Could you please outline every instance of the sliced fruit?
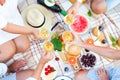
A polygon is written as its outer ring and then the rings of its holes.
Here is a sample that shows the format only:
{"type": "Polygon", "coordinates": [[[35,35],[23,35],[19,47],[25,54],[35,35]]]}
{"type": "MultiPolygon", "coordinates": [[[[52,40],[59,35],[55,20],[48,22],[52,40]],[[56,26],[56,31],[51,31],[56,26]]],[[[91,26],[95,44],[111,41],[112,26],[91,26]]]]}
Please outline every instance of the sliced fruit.
{"type": "Polygon", "coordinates": [[[45,42],[43,46],[45,51],[48,52],[55,50],[54,49],[54,47],[52,43],[50,42],[45,42]]]}
{"type": "Polygon", "coordinates": [[[94,40],[92,38],[88,38],[85,42],[85,43],[90,45],[94,45],[94,40]]]}
{"type": "Polygon", "coordinates": [[[74,56],[72,56],[68,58],[68,63],[72,65],[76,64],[77,62],[77,58],[74,56]]]}
{"type": "Polygon", "coordinates": [[[76,33],[78,34],[82,34],[86,32],[88,29],[88,22],[87,18],[83,17],[85,16],[78,15],[77,14],[76,19],[73,24],[70,25],[70,29],[76,33]]]}

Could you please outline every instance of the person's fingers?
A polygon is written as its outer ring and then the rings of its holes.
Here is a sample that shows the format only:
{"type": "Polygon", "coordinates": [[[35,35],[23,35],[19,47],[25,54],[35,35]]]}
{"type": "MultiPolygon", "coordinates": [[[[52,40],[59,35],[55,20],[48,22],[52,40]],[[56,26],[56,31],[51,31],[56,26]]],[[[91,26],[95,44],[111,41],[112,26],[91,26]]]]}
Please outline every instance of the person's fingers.
{"type": "Polygon", "coordinates": [[[49,59],[52,59],[54,56],[54,52],[49,52],[49,56],[48,54],[49,59]]]}
{"type": "Polygon", "coordinates": [[[71,8],[67,10],[68,14],[72,14],[72,8],[71,8]]]}
{"type": "Polygon", "coordinates": [[[101,69],[98,69],[97,71],[98,77],[100,75],[101,71],[101,69]]]}
{"type": "Polygon", "coordinates": [[[105,69],[101,69],[102,73],[105,73],[106,70],[105,69]]]}

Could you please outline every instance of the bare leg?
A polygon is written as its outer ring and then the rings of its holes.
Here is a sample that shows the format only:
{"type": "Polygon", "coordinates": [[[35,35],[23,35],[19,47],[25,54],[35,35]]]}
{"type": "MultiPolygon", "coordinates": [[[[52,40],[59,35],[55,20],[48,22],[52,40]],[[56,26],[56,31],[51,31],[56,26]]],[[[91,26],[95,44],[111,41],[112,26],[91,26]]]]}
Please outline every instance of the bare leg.
{"type": "Polygon", "coordinates": [[[27,63],[27,61],[25,60],[17,60],[9,66],[8,67],[8,72],[15,72],[20,71],[20,68],[25,66],[27,63]]]}
{"type": "Polygon", "coordinates": [[[87,77],[88,70],[82,70],[84,71],[80,71],[75,74],[75,80],[91,80],[88,78],[87,77]]]}
{"type": "Polygon", "coordinates": [[[11,41],[13,40],[9,41],[1,45],[0,46],[0,62],[5,62],[9,60],[11,58],[12,58],[16,51],[16,47],[13,41],[11,41]]]}
{"type": "Polygon", "coordinates": [[[26,35],[22,35],[18,37],[13,40],[16,45],[17,51],[18,52],[23,52],[27,51],[30,46],[30,42],[27,36],[26,35]]]}
{"type": "Polygon", "coordinates": [[[91,5],[92,11],[97,14],[100,14],[105,12],[106,10],[106,1],[104,0],[92,0],[91,5]]]}
{"type": "Polygon", "coordinates": [[[29,70],[31,69],[28,70],[20,71],[16,73],[16,80],[25,80],[32,75],[32,74],[34,70],[29,70]]]}

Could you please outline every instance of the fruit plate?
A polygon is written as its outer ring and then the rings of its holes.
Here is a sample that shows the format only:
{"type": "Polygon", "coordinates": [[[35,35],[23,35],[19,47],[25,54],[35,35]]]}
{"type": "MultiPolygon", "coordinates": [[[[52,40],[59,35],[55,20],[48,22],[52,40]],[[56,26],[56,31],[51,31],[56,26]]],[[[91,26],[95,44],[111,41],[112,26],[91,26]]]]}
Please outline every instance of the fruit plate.
{"type": "Polygon", "coordinates": [[[53,80],[57,75],[57,70],[55,66],[54,66],[52,61],[48,62],[50,63],[47,63],[43,69],[41,74],[42,80],[53,80]]]}
{"type": "Polygon", "coordinates": [[[80,15],[77,15],[75,18],[77,19],[74,21],[75,22],[69,25],[70,30],[74,32],[79,35],[82,35],[86,33],[87,32],[88,32],[90,25],[88,18],[86,16],[82,15],[78,14],[80,15]]]}
{"type": "Polygon", "coordinates": [[[62,75],[63,76],[58,76],[54,79],[52,80],[74,80],[68,76],[62,75]]]}

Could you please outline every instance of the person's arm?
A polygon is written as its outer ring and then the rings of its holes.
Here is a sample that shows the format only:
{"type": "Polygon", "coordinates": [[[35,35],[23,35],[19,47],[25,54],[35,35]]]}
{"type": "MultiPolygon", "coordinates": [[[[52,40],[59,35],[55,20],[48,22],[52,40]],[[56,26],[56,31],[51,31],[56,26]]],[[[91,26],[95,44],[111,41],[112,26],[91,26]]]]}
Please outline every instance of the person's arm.
{"type": "Polygon", "coordinates": [[[32,34],[32,28],[28,28],[18,25],[10,23],[7,23],[6,27],[2,28],[3,31],[4,29],[4,31],[16,34],[32,34]]]}
{"type": "Polygon", "coordinates": [[[39,40],[40,39],[39,30],[35,28],[29,28],[22,26],[10,23],[7,23],[5,27],[2,28],[2,30],[3,30],[10,33],[17,34],[25,34],[26,35],[31,34],[35,37],[34,38],[39,40]]]}
{"type": "Polygon", "coordinates": [[[85,44],[79,45],[82,47],[89,50],[94,52],[104,57],[106,57],[117,60],[120,59],[120,50],[114,49],[108,47],[104,47],[92,45],[90,45],[83,43],[85,44]]]}
{"type": "Polygon", "coordinates": [[[69,13],[67,14],[71,14],[76,15],[78,11],[80,4],[79,0],[75,0],[75,1],[71,7],[69,8],[67,12],[69,13]]]}
{"type": "Polygon", "coordinates": [[[33,72],[31,76],[31,78],[34,78],[32,79],[29,78],[25,80],[33,80],[33,79],[36,80],[41,80],[40,75],[41,77],[41,73],[45,64],[52,59],[53,59],[54,53],[52,52],[48,52],[50,53],[45,53],[41,54],[41,58],[37,67],[33,72]]]}
{"type": "Polygon", "coordinates": [[[31,77],[35,78],[37,80],[41,80],[40,76],[43,68],[45,64],[46,63],[42,60],[41,59],[37,67],[33,73],[31,77]]]}
{"type": "Polygon", "coordinates": [[[109,48],[111,47],[103,47],[94,45],[90,45],[83,42],[81,38],[78,37],[80,36],[75,35],[74,31],[73,33],[75,37],[75,39],[73,43],[84,48],[94,52],[104,57],[106,57],[117,60],[120,59],[120,50],[109,48]]]}

